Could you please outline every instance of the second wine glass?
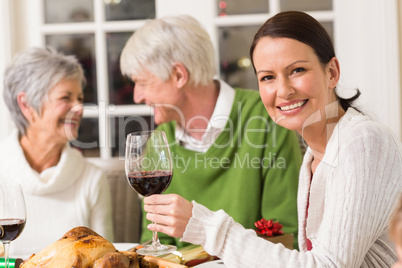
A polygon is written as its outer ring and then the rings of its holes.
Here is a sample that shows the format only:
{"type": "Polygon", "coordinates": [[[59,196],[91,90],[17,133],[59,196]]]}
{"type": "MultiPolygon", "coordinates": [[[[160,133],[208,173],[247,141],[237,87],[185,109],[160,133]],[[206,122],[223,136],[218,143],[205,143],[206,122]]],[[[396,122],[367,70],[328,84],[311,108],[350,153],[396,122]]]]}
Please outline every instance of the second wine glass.
{"type": "MultiPolygon", "coordinates": [[[[155,130],[153,131],[144,131],[131,133],[127,135],[126,143],[125,166],[126,173],[130,186],[143,196],[149,196],[153,194],[161,194],[167,189],[171,181],[173,169],[169,146],[165,133],[162,131],[155,130]]],[[[170,253],[176,250],[176,247],[172,245],[162,245],[159,240],[157,232],[154,230],[153,235],[152,244],[137,250],[137,253],[143,255],[151,255],[156,256],[170,253]]]]}
{"type": "Polygon", "coordinates": [[[5,264],[5,268],[9,268],[9,252],[8,254],[10,242],[16,239],[20,235],[23,230],[25,226],[26,220],[26,210],[24,196],[20,185],[13,183],[5,183],[0,185],[0,240],[3,244],[4,248],[5,264]]]}

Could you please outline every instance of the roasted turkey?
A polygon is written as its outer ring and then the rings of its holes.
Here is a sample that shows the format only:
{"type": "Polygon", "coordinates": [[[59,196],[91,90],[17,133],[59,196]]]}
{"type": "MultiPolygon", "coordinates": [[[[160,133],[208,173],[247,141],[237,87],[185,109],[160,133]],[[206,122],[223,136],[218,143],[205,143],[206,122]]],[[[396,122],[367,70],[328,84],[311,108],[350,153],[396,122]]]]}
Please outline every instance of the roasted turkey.
{"type": "Polygon", "coordinates": [[[113,244],[95,232],[88,228],[84,227],[76,227],[67,232],[62,238],[42,250],[36,254],[34,254],[19,267],[22,268],[31,268],[35,267],[58,268],[107,268],[111,267],[132,268],[138,268],[139,264],[138,255],[134,252],[124,252],[117,251],[113,244]]]}

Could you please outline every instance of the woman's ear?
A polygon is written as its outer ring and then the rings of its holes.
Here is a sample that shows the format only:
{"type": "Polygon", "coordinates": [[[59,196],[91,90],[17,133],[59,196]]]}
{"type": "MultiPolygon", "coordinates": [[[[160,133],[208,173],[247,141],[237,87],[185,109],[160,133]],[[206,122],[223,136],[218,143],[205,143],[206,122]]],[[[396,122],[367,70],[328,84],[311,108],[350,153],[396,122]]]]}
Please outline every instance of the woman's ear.
{"type": "Polygon", "coordinates": [[[185,86],[187,84],[188,80],[188,76],[189,76],[188,72],[186,68],[183,64],[179,62],[175,62],[172,67],[172,77],[171,77],[177,88],[181,88],[185,86]]]}
{"type": "Polygon", "coordinates": [[[338,59],[335,57],[334,57],[328,62],[327,66],[329,74],[330,82],[329,80],[329,85],[331,89],[335,88],[337,85],[339,81],[340,77],[340,67],[338,59]]]}
{"type": "Polygon", "coordinates": [[[24,116],[30,123],[33,122],[35,117],[34,118],[33,108],[28,105],[26,98],[26,93],[24,92],[20,92],[17,97],[17,99],[18,105],[24,116]]]}

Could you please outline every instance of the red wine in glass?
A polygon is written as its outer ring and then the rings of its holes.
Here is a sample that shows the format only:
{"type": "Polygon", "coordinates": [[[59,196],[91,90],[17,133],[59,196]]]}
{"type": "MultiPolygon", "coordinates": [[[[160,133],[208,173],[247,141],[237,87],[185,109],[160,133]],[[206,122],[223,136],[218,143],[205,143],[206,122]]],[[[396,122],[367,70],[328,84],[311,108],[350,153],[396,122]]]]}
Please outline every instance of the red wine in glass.
{"type": "Polygon", "coordinates": [[[136,191],[140,194],[144,196],[149,196],[153,194],[160,194],[164,192],[168,187],[171,181],[172,177],[172,172],[159,170],[152,171],[145,171],[133,172],[128,175],[128,179],[131,186],[136,191]]]}
{"type": "Polygon", "coordinates": [[[26,221],[22,219],[0,219],[0,241],[12,241],[16,239],[22,232],[25,226],[26,221]]]}

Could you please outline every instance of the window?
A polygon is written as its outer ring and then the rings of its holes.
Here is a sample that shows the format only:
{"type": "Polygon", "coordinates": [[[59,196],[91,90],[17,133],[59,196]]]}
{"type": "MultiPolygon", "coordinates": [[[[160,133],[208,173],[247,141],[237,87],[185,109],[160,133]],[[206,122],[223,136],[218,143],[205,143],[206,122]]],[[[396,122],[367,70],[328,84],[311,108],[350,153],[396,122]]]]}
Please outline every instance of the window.
{"type": "MultiPolygon", "coordinates": [[[[84,65],[88,84],[85,90],[85,110],[79,140],[92,148],[83,148],[84,155],[107,158],[124,154],[119,144],[126,133],[143,127],[154,128],[151,109],[144,105],[132,103],[133,85],[130,80],[120,75],[119,58],[121,50],[129,36],[148,19],[169,15],[190,14],[200,21],[210,34],[216,49],[219,75],[231,85],[251,89],[257,89],[257,83],[249,58],[249,47],[253,36],[260,25],[277,12],[288,10],[301,10],[307,12],[319,20],[326,28],[334,40],[343,75],[341,82],[352,88],[358,86],[381,120],[400,136],[401,127],[399,71],[397,60],[398,48],[396,44],[396,0],[382,1],[374,1],[372,5],[351,2],[347,0],[248,0],[173,0],[165,1],[143,0],[25,0],[13,1],[9,0],[10,5],[17,5],[14,9],[15,17],[19,18],[18,40],[14,44],[10,41],[10,47],[18,51],[30,46],[50,44],[67,53],[75,53],[84,65]],[[378,95],[378,88],[387,88],[386,94],[378,95]],[[377,38],[373,38],[372,32],[376,33],[377,38]]],[[[0,123],[7,126],[10,122],[0,123]]]]}
{"type": "Polygon", "coordinates": [[[42,29],[45,44],[50,45],[63,53],[76,55],[84,69],[87,80],[87,84],[84,90],[84,118],[81,125],[78,141],[71,143],[80,149],[85,156],[102,157],[120,156],[124,155],[124,141],[126,133],[147,128],[154,128],[151,116],[151,110],[143,105],[133,105],[133,83],[127,78],[121,75],[119,65],[120,54],[124,45],[133,32],[148,19],[155,18],[155,1],[147,0],[107,0],[103,1],[83,0],[66,1],[62,0],[43,0],[44,23],[42,29]]]}
{"type": "MultiPolygon", "coordinates": [[[[151,109],[143,105],[133,105],[133,83],[127,78],[121,75],[119,65],[119,59],[122,48],[135,29],[142,25],[146,20],[155,18],[156,10],[155,1],[147,0],[106,0],[102,1],[84,0],[74,0],[66,4],[64,0],[43,0],[44,20],[42,33],[46,44],[54,47],[65,54],[73,54],[77,56],[84,68],[88,83],[84,89],[85,103],[84,117],[77,142],[71,144],[78,146],[85,156],[109,158],[124,155],[124,146],[125,137],[128,132],[144,129],[151,129],[155,127],[152,120],[151,109]]],[[[292,9],[305,10],[313,10],[320,13],[321,17],[330,32],[333,33],[332,12],[332,0],[321,1],[319,6],[312,0],[297,1],[293,0],[282,1],[276,0],[254,0],[250,2],[241,0],[216,0],[215,26],[218,37],[219,75],[232,86],[257,90],[258,86],[249,56],[249,47],[253,36],[261,24],[270,16],[279,11],[292,9]]]]}

